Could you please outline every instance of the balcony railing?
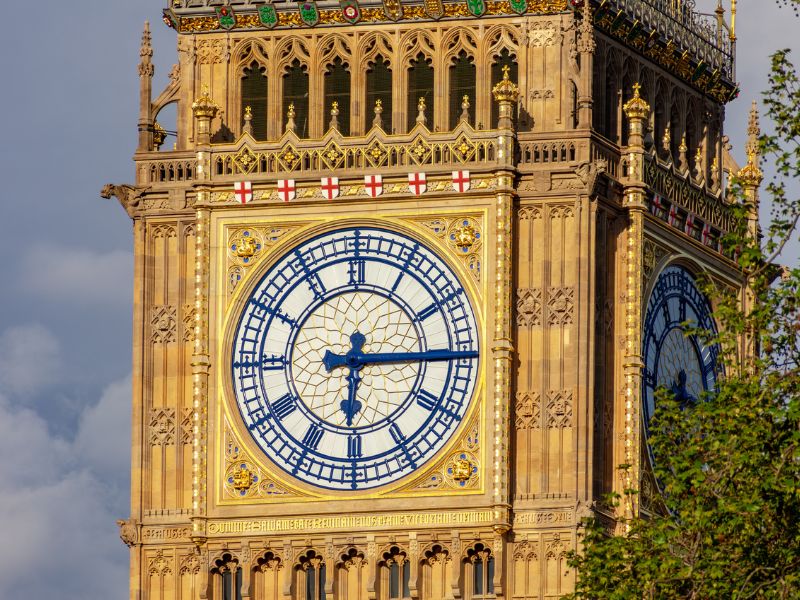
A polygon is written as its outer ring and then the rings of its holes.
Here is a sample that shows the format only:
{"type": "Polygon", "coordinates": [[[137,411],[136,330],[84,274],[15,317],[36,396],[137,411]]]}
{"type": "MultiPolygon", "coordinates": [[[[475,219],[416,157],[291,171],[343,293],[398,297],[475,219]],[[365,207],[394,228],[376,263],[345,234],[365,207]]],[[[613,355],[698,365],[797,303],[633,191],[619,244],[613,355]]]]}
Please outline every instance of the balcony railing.
{"type": "Polygon", "coordinates": [[[703,60],[714,69],[719,69],[723,76],[731,80],[734,79],[734,50],[731,38],[722,21],[713,16],[697,13],[694,0],[604,0],[598,3],[613,14],[622,11],[634,20],[638,20],[645,28],[654,30],[683,50],[688,50],[699,60],[703,60]]]}

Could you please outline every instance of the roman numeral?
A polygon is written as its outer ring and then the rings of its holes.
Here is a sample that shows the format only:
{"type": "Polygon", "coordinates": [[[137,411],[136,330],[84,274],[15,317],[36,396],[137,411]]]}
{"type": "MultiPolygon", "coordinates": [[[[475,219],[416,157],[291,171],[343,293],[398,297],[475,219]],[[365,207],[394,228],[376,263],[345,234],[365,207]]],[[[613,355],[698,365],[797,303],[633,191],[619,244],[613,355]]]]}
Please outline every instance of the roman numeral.
{"type": "Polygon", "coordinates": [[[284,419],[293,412],[295,411],[297,407],[295,398],[292,395],[288,394],[271,404],[272,408],[278,419],[282,421],[284,419]]]}
{"type": "Polygon", "coordinates": [[[365,280],[365,260],[354,260],[349,263],[349,283],[352,285],[357,285],[364,284],[365,280]]]}
{"type": "Polygon", "coordinates": [[[416,321],[420,322],[423,321],[431,316],[436,313],[439,308],[438,303],[434,302],[429,306],[418,313],[416,321]]]}
{"type": "Polygon", "coordinates": [[[355,434],[348,437],[348,458],[357,458],[362,456],[362,439],[359,434],[355,434]]]}
{"type": "Polygon", "coordinates": [[[417,397],[417,403],[423,408],[429,411],[433,411],[439,401],[437,397],[421,388],[417,397]]]}
{"type": "Polygon", "coordinates": [[[311,424],[302,441],[302,444],[313,450],[317,450],[325,431],[315,424],[311,424]]]}
{"type": "Polygon", "coordinates": [[[265,354],[262,359],[262,365],[263,369],[268,370],[283,370],[286,365],[285,357],[282,356],[268,355],[265,354]]]}
{"type": "Polygon", "coordinates": [[[389,426],[389,431],[393,439],[397,444],[401,444],[405,441],[405,437],[399,427],[396,423],[392,423],[390,427],[389,426]]]}

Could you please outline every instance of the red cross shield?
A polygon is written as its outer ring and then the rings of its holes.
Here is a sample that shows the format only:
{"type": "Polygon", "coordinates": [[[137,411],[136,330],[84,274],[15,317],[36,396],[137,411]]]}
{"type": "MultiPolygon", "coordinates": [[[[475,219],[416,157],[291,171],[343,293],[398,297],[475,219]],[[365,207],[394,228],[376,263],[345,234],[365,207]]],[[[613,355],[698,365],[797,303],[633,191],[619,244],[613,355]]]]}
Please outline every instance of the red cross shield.
{"type": "Polygon", "coordinates": [[[236,182],[234,186],[234,192],[236,200],[242,204],[246,204],[252,202],[253,198],[253,190],[252,183],[246,181],[244,182],[236,182]]]}
{"type": "Polygon", "coordinates": [[[427,180],[426,173],[423,172],[419,173],[408,173],[409,189],[412,194],[418,196],[424,194],[427,190],[427,180]]]}
{"type": "Polygon", "coordinates": [[[322,192],[324,196],[327,200],[332,200],[338,197],[340,192],[339,181],[337,177],[327,177],[321,179],[321,186],[322,192]]]}
{"type": "Polygon", "coordinates": [[[374,198],[380,196],[383,192],[382,175],[367,175],[364,179],[365,188],[369,196],[374,198]]]}
{"type": "Polygon", "coordinates": [[[452,172],[452,181],[453,189],[459,193],[463,193],[469,190],[471,186],[470,172],[465,170],[452,172]]]}
{"type": "Polygon", "coordinates": [[[277,188],[279,196],[283,202],[288,202],[296,198],[296,189],[295,180],[278,180],[277,184],[277,188]]]}

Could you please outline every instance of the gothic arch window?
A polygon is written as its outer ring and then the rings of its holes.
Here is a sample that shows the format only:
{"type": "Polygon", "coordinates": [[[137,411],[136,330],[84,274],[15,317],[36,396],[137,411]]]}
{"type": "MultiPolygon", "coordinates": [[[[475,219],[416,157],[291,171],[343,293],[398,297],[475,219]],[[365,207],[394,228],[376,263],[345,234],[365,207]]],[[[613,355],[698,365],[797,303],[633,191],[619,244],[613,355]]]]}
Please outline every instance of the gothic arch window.
{"type": "MultiPolygon", "coordinates": [[[[508,67],[509,78],[514,82],[518,82],[518,68],[516,55],[512,54],[506,47],[499,54],[495,56],[491,66],[491,86],[492,88],[503,79],[503,68],[508,67]]],[[[499,120],[499,103],[495,102],[490,92],[491,104],[491,121],[488,128],[496,128],[499,120]]],[[[516,114],[517,108],[515,105],[514,110],[514,118],[516,121],[516,114]]]]}
{"type": "Polygon", "coordinates": [[[665,99],[664,83],[659,80],[656,87],[654,114],[654,130],[653,135],[656,146],[659,150],[659,155],[661,155],[663,150],[663,140],[667,131],[668,123],[668,115],[667,106],[665,99]]]}
{"type": "Polygon", "coordinates": [[[349,135],[350,129],[350,73],[347,66],[340,57],[336,57],[328,66],[324,73],[324,103],[326,119],[324,129],[328,129],[333,123],[334,112],[338,111],[338,115],[336,115],[338,131],[344,135],[349,135]]]}
{"type": "Polygon", "coordinates": [[[337,583],[336,587],[337,593],[336,597],[349,600],[366,600],[368,595],[366,589],[367,574],[365,568],[367,564],[364,553],[355,548],[350,548],[340,555],[337,565],[337,571],[336,575],[337,583]]]}
{"type": "Polygon", "coordinates": [[[606,138],[615,143],[619,143],[618,132],[618,120],[620,100],[619,97],[619,88],[616,70],[612,67],[608,67],[606,73],[603,109],[603,128],[601,132],[606,138]]]}
{"type": "Polygon", "coordinates": [[[255,561],[253,568],[253,579],[252,583],[253,595],[253,600],[277,600],[282,597],[281,582],[282,560],[275,552],[267,551],[255,561]]]}
{"type": "Polygon", "coordinates": [[[408,103],[407,110],[409,131],[415,126],[420,110],[420,106],[424,105],[422,112],[426,119],[428,128],[433,130],[433,119],[435,105],[434,90],[434,72],[431,62],[424,54],[420,53],[410,64],[408,71],[408,103]]]}
{"type": "Polygon", "coordinates": [[[411,597],[410,590],[410,563],[405,552],[396,546],[392,546],[383,553],[379,564],[380,568],[380,591],[379,598],[382,600],[403,600],[411,597]]]}
{"type": "Polygon", "coordinates": [[[252,118],[250,122],[254,139],[261,141],[267,139],[268,105],[268,80],[266,74],[266,68],[254,60],[250,65],[244,69],[241,79],[241,113],[244,123],[248,107],[252,118]]]}
{"type": "Polygon", "coordinates": [[[454,129],[461,120],[462,114],[462,104],[466,99],[473,108],[469,111],[469,122],[474,125],[474,110],[476,98],[476,68],[474,58],[462,50],[452,62],[449,68],[449,121],[450,129],[454,129]]]}
{"type": "Polygon", "coordinates": [[[214,565],[211,571],[212,576],[211,595],[209,600],[242,600],[242,572],[238,560],[229,553],[225,553],[221,557],[214,561],[214,565]]]}
{"type": "Polygon", "coordinates": [[[465,579],[465,584],[467,593],[465,597],[468,599],[475,600],[489,598],[494,598],[494,557],[492,556],[491,549],[481,543],[477,543],[472,548],[468,550],[464,560],[466,568],[465,579]]]}
{"type": "Polygon", "coordinates": [[[392,120],[392,72],[389,61],[378,54],[373,62],[369,63],[366,73],[366,97],[365,108],[367,123],[366,129],[370,129],[375,118],[375,106],[380,100],[382,111],[381,117],[383,130],[393,133],[392,120]]]}
{"type": "Polygon", "coordinates": [[[297,592],[296,596],[297,600],[326,600],[325,586],[326,580],[326,565],[322,557],[313,550],[310,550],[300,557],[295,568],[296,572],[296,588],[297,592]]]}
{"type": "Polygon", "coordinates": [[[428,599],[443,598],[450,594],[451,578],[450,560],[449,552],[441,545],[435,544],[424,551],[420,562],[421,572],[418,587],[422,591],[421,598],[428,599]]]}
{"type": "Polygon", "coordinates": [[[301,138],[307,137],[309,129],[309,74],[306,66],[296,59],[290,63],[283,76],[283,96],[282,100],[284,124],[285,125],[290,106],[293,107],[295,132],[301,138]]]}

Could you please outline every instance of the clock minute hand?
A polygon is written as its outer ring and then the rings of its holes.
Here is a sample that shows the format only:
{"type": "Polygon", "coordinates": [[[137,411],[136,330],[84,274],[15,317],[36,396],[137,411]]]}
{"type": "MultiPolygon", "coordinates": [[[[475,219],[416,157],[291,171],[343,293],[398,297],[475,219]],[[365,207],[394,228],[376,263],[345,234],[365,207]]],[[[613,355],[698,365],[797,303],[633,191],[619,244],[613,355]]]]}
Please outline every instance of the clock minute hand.
{"type": "Polygon", "coordinates": [[[348,366],[352,368],[359,368],[364,365],[401,362],[424,361],[441,361],[468,358],[477,358],[480,354],[476,351],[455,351],[442,349],[419,352],[377,353],[371,354],[353,353],[352,351],[345,355],[336,355],[327,350],[323,361],[328,371],[340,366],[348,366]]]}

